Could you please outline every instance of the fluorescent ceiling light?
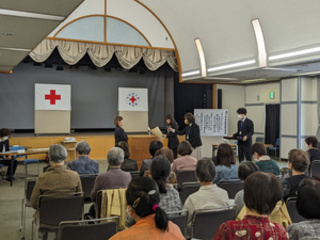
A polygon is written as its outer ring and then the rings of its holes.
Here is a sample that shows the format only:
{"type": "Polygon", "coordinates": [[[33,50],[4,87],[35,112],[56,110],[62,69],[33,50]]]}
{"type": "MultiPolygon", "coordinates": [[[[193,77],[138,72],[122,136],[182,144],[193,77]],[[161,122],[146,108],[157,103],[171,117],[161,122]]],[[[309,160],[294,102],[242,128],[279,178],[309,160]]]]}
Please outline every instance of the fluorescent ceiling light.
{"type": "Polygon", "coordinates": [[[66,18],[62,16],[57,16],[44,14],[32,13],[28,12],[18,11],[14,10],[0,9],[0,15],[14,16],[18,17],[33,18],[49,20],[62,21],[66,18]]]}
{"type": "Polygon", "coordinates": [[[200,38],[196,38],[198,39],[195,39],[195,43],[197,48],[198,54],[199,55],[200,67],[201,77],[203,77],[203,78],[207,76],[206,68],[206,64],[204,52],[201,42],[200,38]]]}
{"type": "Polygon", "coordinates": [[[241,81],[242,83],[247,82],[255,82],[259,81],[268,80],[264,78],[260,79],[256,79],[248,80],[243,80],[241,81]]]}
{"type": "Polygon", "coordinates": [[[237,78],[233,78],[219,77],[207,77],[203,79],[208,80],[221,80],[234,81],[239,79],[237,78]]]}
{"type": "Polygon", "coordinates": [[[198,70],[194,70],[196,71],[193,71],[182,73],[182,77],[193,76],[191,75],[196,75],[200,74],[200,71],[198,70]]]}
{"type": "Polygon", "coordinates": [[[320,71],[314,71],[310,72],[306,72],[293,75],[293,76],[297,76],[312,75],[320,75],[320,71]]]}
{"type": "Polygon", "coordinates": [[[220,66],[216,67],[209,68],[208,71],[208,72],[212,72],[222,70],[233,68],[255,64],[257,62],[254,60],[250,60],[246,61],[230,64],[220,66]]]}
{"type": "Polygon", "coordinates": [[[9,51],[13,50],[11,51],[18,51],[29,52],[32,50],[30,49],[13,48],[4,48],[0,47],[0,50],[11,50],[9,51]]]}
{"type": "Polygon", "coordinates": [[[260,24],[259,19],[255,19],[251,21],[254,29],[254,33],[255,33],[258,50],[258,53],[259,67],[266,67],[267,65],[267,56],[265,43],[263,34],[262,29],[260,24]]]}
{"type": "Polygon", "coordinates": [[[313,47],[315,48],[311,48],[303,50],[295,51],[287,53],[274,55],[269,57],[269,60],[277,60],[286,58],[290,58],[291,57],[303,55],[318,52],[320,52],[320,47],[313,47]]]}

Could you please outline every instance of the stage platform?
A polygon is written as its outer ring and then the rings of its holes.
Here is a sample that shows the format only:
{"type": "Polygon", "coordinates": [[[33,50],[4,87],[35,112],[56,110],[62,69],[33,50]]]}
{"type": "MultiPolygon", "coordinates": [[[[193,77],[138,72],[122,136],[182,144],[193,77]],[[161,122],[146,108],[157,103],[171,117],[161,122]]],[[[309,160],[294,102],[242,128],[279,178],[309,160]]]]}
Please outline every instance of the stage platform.
{"type": "MultiPolygon", "coordinates": [[[[53,144],[61,144],[64,142],[65,146],[68,151],[68,156],[67,161],[70,161],[76,158],[75,149],[75,143],[71,142],[66,144],[65,138],[69,138],[74,137],[77,142],[82,141],[87,141],[91,148],[92,149],[89,157],[94,160],[102,160],[106,159],[106,155],[110,148],[114,147],[115,143],[113,132],[82,132],[78,133],[73,133],[69,135],[62,134],[60,135],[57,134],[53,135],[44,135],[36,136],[31,133],[13,133],[10,139],[10,145],[28,146],[32,148],[46,148],[53,144]]],[[[149,145],[151,141],[160,139],[153,135],[149,136],[148,134],[128,134],[128,141],[131,154],[129,158],[137,160],[139,169],[140,169],[143,160],[151,157],[149,153],[149,145]]],[[[32,158],[36,158],[40,160],[44,160],[46,158],[46,154],[41,154],[39,155],[31,155],[27,157],[32,158]]],[[[164,146],[167,146],[167,139],[165,139],[161,142],[163,142],[164,146]]],[[[180,140],[184,140],[184,136],[179,136],[180,140]]]]}

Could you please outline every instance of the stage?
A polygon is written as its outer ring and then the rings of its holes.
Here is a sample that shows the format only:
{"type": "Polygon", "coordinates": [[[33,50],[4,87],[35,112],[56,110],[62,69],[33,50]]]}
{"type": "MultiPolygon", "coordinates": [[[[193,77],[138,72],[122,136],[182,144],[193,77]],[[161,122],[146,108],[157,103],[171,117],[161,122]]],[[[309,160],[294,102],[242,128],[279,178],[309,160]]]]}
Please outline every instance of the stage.
{"type": "MultiPolygon", "coordinates": [[[[68,152],[68,156],[67,161],[70,161],[76,158],[75,149],[75,142],[66,142],[64,138],[75,138],[76,142],[80,141],[87,141],[91,148],[92,149],[89,157],[94,160],[101,160],[106,159],[106,155],[110,148],[114,147],[115,143],[113,132],[79,132],[77,133],[73,133],[69,135],[62,134],[48,135],[44,135],[36,136],[31,133],[13,133],[10,139],[10,145],[14,145],[27,146],[31,148],[46,148],[53,144],[64,144],[68,152]]],[[[148,134],[128,134],[128,140],[131,156],[130,154],[130,158],[136,160],[140,169],[143,160],[152,157],[149,153],[149,145],[151,141],[160,139],[153,135],[149,136],[148,134]]],[[[36,158],[40,160],[44,160],[46,158],[46,154],[40,154],[38,155],[31,155],[27,157],[32,158],[36,158]]],[[[167,146],[167,139],[159,140],[163,142],[164,146],[167,146]]],[[[184,136],[179,136],[180,141],[184,140],[184,136]]]]}

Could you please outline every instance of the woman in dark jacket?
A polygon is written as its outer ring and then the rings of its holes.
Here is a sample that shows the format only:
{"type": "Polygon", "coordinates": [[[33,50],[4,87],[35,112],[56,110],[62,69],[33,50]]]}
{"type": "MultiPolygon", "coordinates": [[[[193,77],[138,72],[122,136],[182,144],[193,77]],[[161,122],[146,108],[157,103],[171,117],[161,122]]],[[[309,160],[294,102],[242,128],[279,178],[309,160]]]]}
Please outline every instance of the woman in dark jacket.
{"type": "Polygon", "coordinates": [[[177,150],[179,143],[179,141],[176,132],[174,132],[178,130],[178,125],[173,115],[172,114],[168,114],[165,118],[166,120],[166,124],[165,137],[168,138],[168,148],[169,148],[173,151],[174,155],[174,159],[178,158],[177,157],[177,150]],[[169,129],[174,129],[174,131],[169,131],[169,129]]]}
{"type": "Polygon", "coordinates": [[[121,141],[128,143],[128,139],[127,135],[122,127],[123,125],[123,117],[121,116],[116,116],[114,121],[115,129],[114,138],[115,136],[115,146],[117,146],[117,143],[121,141]]]}

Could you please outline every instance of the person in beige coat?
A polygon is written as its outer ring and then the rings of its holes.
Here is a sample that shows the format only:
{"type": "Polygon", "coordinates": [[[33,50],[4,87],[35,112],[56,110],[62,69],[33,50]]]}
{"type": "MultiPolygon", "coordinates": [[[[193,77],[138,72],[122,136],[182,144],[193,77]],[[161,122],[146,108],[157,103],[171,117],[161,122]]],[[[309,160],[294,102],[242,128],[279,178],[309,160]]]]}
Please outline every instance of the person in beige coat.
{"type": "MultiPolygon", "coordinates": [[[[31,196],[31,205],[34,209],[38,210],[38,199],[40,195],[48,195],[78,192],[82,191],[81,181],[78,173],[74,171],[69,170],[65,165],[64,167],[64,162],[67,157],[67,152],[65,148],[61,145],[54,144],[49,147],[48,153],[50,164],[50,166],[45,173],[41,174],[37,180],[31,196]]],[[[39,236],[43,239],[47,239],[47,233],[39,232],[39,236]]],[[[37,211],[34,216],[36,219],[37,215],[37,211]]]]}

